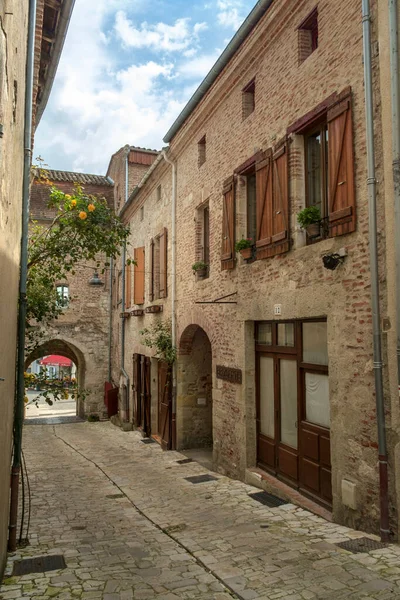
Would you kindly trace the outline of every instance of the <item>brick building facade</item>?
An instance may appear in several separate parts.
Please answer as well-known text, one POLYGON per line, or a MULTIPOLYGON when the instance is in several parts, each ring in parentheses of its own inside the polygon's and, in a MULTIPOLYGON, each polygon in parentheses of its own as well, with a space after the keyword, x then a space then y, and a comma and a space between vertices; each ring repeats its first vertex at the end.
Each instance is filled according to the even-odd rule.
MULTIPOLYGON (((284 483, 332 511, 335 521, 370 530, 379 530, 379 493, 377 435, 373 369, 363 59, 363 41, 360 2, 336 2, 304 0, 295 4, 279 0, 261 8, 257 5, 237 35, 234 53, 228 48, 216 64, 214 82, 203 84, 163 140, 170 143, 166 156, 176 167, 176 264, 172 260, 173 167, 160 158, 135 190, 121 214, 132 225, 131 246, 140 250, 144 273, 144 296, 130 302, 126 324, 126 369, 131 383, 137 381, 137 355, 150 358, 153 353, 141 345, 139 331, 151 321, 166 318, 175 310, 178 357, 176 368, 176 397, 171 394, 169 443, 178 448, 212 447, 214 466, 220 472, 275 490, 284 483), (167 297, 152 301, 154 238, 167 227, 167 297), (298 224, 297 215, 305 206, 318 206, 322 220, 313 240, 298 224), (247 258, 235 251, 235 241, 252 238, 247 258), (159 315, 139 312, 161 301, 164 311, 159 315), (192 265, 200 260, 208 264, 206 270, 193 275, 192 265), (174 305, 170 296, 175 275, 176 292, 174 305), (166 193, 165 201, 157 200, 160 189, 166 193)), ((396 468, 398 406, 390 402, 389 365, 384 372, 388 416, 390 521, 393 532, 397 530, 396 468)), ((162 440, 159 423, 162 407, 157 360, 151 359, 148 390, 151 423, 137 422, 138 398, 135 386, 126 418, 162 440)), ((385 323, 390 315, 388 300, 385 228, 387 219, 382 187, 378 186, 379 267, 381 276, 381 308, 385 323)), ((377 107, 375 131, 378 181, 383 179, 381 121, 377 107)), ((376 107, 380 106, 379 55, 373 52, 373 79, 376 107)), ((132 288, 143 285, 142 274, 136 269, 127 279, 132 288)), ((392 365, 386 342, 395 332, 384 333, 384 364, 392 365)), ((382 36, 373 2, 373 34, 382 36)), ((114 323, 121 311, 116 300, 114 323)), ((114 354, 121 342, 114 337, 114 354)))

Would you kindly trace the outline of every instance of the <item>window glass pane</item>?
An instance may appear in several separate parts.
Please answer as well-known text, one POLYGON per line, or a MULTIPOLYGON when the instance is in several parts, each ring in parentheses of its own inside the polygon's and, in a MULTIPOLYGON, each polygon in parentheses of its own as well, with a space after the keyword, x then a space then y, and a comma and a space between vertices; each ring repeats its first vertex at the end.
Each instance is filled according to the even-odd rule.
POLYGON ((329 428, 330 426, 330 413, 329 390, 329 382, 328 375, 312 373, 305 373, 306 401, 306 421, 329 428))
POLYGON ((307 201, 307 206, 318 206, 322 215, 322 156, 321 133, 317 132, 306 137, 306 148, 307 170, 307 190, 308 194, 307 201))
POLYGON ((294 347, 294 323, 278 323, 278 346, 294 347))
POLYGON ((280 362, 280 399, 281 433, 281 442, 296 449, 298 445, 297 436, 297 361, 293 360, 286 360, 282 359, 280 362))
POLYGON ((247 176, 247 184, 246 188, 247 192, 247 237, 251 239, 255 244, 256 236, 256 174, 251 175, 247 176))
POLYGON ((268 346, 272 345, 272 324, 270 323, 259 323, 257 329, 257 344, 268 345, 268 346))
POLYGON ((308 323, 303 323, 303 362, 321 365, 328 365, 327 331, 327 322, 310 322, 308 323))
POLYGON ((273 439, 275 435, 274 420, 274 359, 270 357, 260 356, 260 433, 273 439))

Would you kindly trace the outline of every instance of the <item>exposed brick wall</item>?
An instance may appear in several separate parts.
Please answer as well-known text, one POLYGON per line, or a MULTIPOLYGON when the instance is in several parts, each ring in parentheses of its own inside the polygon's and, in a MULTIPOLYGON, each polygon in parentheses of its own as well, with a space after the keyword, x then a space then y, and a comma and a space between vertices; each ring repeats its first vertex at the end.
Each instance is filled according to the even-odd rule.
MULTIPOLYGON (((366 173, 366 152, 360 4, 357 0, 334 2, 322 0, 318 3, 319 46, 300 66, 298 27, 316 6, 313 0, 292 3, 285 0, 277 0, 239 50, 223 73, 171 142, 171 156, 177 160, 178 180, 177 218, 177 315, 178 341, 183 356, 187 356, 186 338, 180 339, 187 326, 198 325, 207 333, 212 346, 214 459, 220 471, 233 476, 244 477, 245 469, 256 464, 256 438, 253 321, 274 320, 274 304, 282 304, 282 319, 327 318, 331 415, 331 451, 334 519, 369 530, 378 528, 379 494, 376 445, 377 441, 373 374, 366 173), (332 94, 348 87, 352 88, 357 229, 354 233, 308 245, 295 217, 305 204, 304 147, 302 135, 291 135, 289 139, 290 201, 289 225, 292 244, 288 253, 246 264, 238 255, 235 269, 221 272, 222 188, 224 180, 257 151, 272 147, 285 136, 290 125, 332 94), (198 281, 193 277, 191 266, 198 256, 200 230, 196 218, 198 207, 208 200, 210 209, 210 272, 208 280, 198 281), (242 89, 254 76, 256 80, 256 104, 254 112, 242 121, 242 89), (357 484, 358 510, 353 512, 341 503, 341 482, 345 477, 357 484), (216 364, 239 368, 244 372, 244 385, 239 385, 215 379, 216 364), (322 256, 343 248, 348 252, 344 264, 334 272, 323 268, 322 256), (207 156, 204 164, 198 165, 198 142, 205 134, 207 138, 207 156), (238 304, 211 303, 221 296, 237 293, 228 299, 238 304)), ((144 206, 146 225, 141 227, 136 213, 131 216, 132 246, 145 245, 157 227, 160 213, 148 194, 164 179, 157 168, 150 183, 143 188, 135 200, 136 207, 144 206), (149 211, 155 222, 154 226, 147 220, 149 211)), ((381 298, 383 315, 387 306, 384 257, 385 247, 385 211, 378 187, 378 207, 381 298)), ((247 234, 242 192, 239 188, 236 240, 247 234)), ((380 151, 382 140, 377 109, 376 138, 378 179, 382 168, 380 151)), ((378 83, 378 65, 374 60, 374 86, 378 83)), ((375 99, 379 108, 379 90, 376 86, 375 99)), ((132 336, 132 347, 138 348, 137 339, 132 336)), ((395 507, 392 520, 396 525, 395 507)))

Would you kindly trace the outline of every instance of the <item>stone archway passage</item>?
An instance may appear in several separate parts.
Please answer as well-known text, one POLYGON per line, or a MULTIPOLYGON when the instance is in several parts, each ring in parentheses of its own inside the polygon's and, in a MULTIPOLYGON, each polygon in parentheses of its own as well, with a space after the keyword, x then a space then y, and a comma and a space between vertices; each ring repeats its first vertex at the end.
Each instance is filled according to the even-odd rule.
POLYGON ((177 449, 190 449, 213 448, 213 413, 212 390, 212 350, 210 341, 204 330, 199 325, 190 325, 183 333, 180 341, 178 367, 178 390, 176 415, 177 427, 177 449))
MULTIPOLYGON (((65 357, 71 360, 76 365, 77 371, 77 378, 78 390, 82 391, 85 387, 85 362, 82 353, 73 345, 61 339, 52 339, 44 342, 36 347, 27 357, 25 361, 25 370, 34 361, 48 355, 57 355, 65 357)), ((78 398, 76 406, 76 412, 78 416, 83 418, 86 414, 84 399, 78 398)))

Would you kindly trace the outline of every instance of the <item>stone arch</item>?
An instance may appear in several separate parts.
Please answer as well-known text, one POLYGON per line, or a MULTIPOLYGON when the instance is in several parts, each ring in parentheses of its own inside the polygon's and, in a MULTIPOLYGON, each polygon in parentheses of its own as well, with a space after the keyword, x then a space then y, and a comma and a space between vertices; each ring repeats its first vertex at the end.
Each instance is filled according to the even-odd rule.
MULTIPOLYGON (((55 354, 66 357, 75 363, 77 370, 77 375, 78 389, 81 391, 85 389, 86 369, 86 363, 84 353, 74 344, 63 339, 52 338, 43 342, 32 350, 28 355, 25 361, 25 369, 27 369, 32 362, 44 356, 55 354)), ((87 407, 84 399, 77 399, 77 414, 83 418, 87 413, 87 407)))
POLYGON ((212 347, 210 339, 203 327, 198 324, 191 323, 182 331, 179 341, 178 352, 177 403, 176 407, 177 449, 188 449, 213 448, 213 410, 212 377, 212 347))

